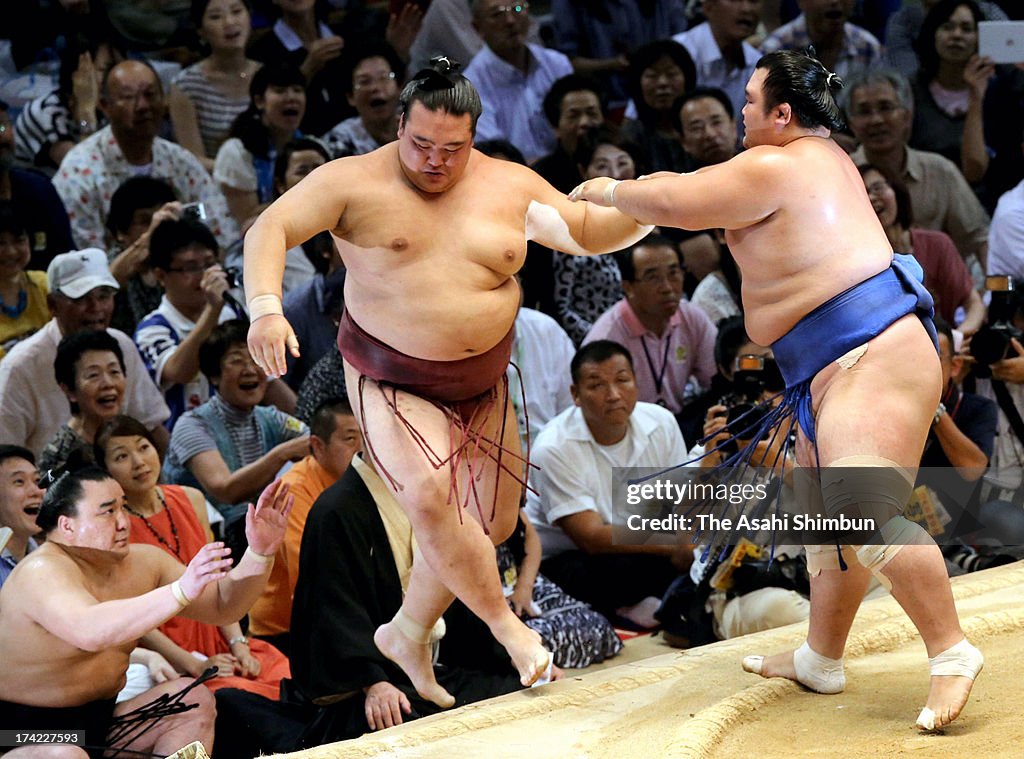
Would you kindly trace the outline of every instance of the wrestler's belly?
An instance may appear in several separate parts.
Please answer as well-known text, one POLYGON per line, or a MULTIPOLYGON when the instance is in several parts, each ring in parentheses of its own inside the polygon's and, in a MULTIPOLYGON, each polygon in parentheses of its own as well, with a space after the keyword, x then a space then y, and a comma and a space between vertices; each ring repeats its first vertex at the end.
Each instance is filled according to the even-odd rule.
POLYGON ((80 705, 96 700, 113 698, 124 687, 128 665, 128 655, 119 650, 111 650, 72 659, 54 659, 31 663, 21 662, 11 662, 5 666, 6 672, 0 679, 0 699, 33 706, 59 707, 80 705))
POLYGON ((397 351, 419 358, 441 361, 457 360, 485 352, 501 341, 512 327, 518 310, 520 292, 515 280, 510 278, 496 289, 479 291, 450 288, 445 291, 413 292, 401 297, 381 297, 346 285, 346 307, 352 319, 364 330, 397 351))
POLYGON ((760 279, 744 276, 742 290, 746 328, 751 340, 760 345, 768 346, 785 335, 805 316, 823 303, 883 270, 888 264, 888 258, 883 258, 881 262, 871 261, 869 265, 837 271, 820 266, 782 280, 767 277, 760 279))

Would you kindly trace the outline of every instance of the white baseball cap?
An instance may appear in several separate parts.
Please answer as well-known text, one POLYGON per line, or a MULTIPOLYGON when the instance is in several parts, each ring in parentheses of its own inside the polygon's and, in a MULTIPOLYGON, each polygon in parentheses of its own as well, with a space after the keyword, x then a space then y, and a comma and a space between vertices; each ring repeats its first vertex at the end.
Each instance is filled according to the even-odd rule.
POLYGON ((119 284, 110 272, 106 252, 98 248, 89 248, 77 251, 73 251, 55 256, 49 265, 47 271, 48 284, 51 292, 58 292, 72 299, 76 299, 82 297, 95 288, 103 286, 119 290, 119 284))

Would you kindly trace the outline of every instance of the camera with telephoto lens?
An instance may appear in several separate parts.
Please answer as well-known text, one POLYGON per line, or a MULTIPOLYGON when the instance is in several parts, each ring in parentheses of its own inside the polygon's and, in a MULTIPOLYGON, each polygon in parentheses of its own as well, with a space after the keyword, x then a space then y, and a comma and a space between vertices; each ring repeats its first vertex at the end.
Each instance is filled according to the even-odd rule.
MULTIPOLYGON (((737 357, 735 361, 732 385, 732 392, 722 397, 718 403, 727 408, 728 432, 741 441, 749 441, 769 410, 759 405, 766 391, 773 393, 781 392, 784 388, 784 381, 774 358, 750 354, 744 354, 737 357)), ((735 441, 730 441, 720 450, 727 456, 737 452, 737 447, 735 441)))
POLYGON ((1024 291, 1018 293, 1015 288, 1014 278, 1004 275, 986 276, 986 289, 990 291, 991 297, 986 323, 970 340, 970 352, 976 361, 974 372, 977 377, 991 377, 990 365, 1015 354, 1011 346, 1011 339, 1016 338, 1019 342, 1024 338, 1024 334, 1013 326, 1014 317, 1021 312, 1024 301, 1024 291))

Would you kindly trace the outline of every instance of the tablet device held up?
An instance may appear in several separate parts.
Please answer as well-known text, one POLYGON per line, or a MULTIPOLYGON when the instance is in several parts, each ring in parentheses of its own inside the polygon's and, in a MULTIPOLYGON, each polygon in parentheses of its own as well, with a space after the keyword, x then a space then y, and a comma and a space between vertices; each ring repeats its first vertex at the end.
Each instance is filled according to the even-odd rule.
POLYGON ((990 58, 994 63, 1001 64, 1024 63, 1024 21, 982 21, 978 23, 979 45, 979 55, 990 58))

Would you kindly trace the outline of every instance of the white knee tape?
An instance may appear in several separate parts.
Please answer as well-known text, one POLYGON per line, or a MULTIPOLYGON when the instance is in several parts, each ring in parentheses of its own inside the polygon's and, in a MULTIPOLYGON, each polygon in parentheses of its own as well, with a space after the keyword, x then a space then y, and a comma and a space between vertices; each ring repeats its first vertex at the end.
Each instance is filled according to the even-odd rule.
POLYGON ((892 588, 892 583, 882 571, 904 546, 914 544, 922 544, 930 540, 926 531, 918 524, 901 516, 893 518, 879 529, 879 544, 867 544, 860 547, 857 552, 857 559, 873 573, 883 587, 889 592, 892 588))
POLYGON ((845 677, 843 665, 843 659, 833 659, 823 656, 812 650, 806 641, 803 645, 794 652, 794 669, 799 682, 814 691, 824 694, 836 694, 842 692, 845 687, 845 677))

